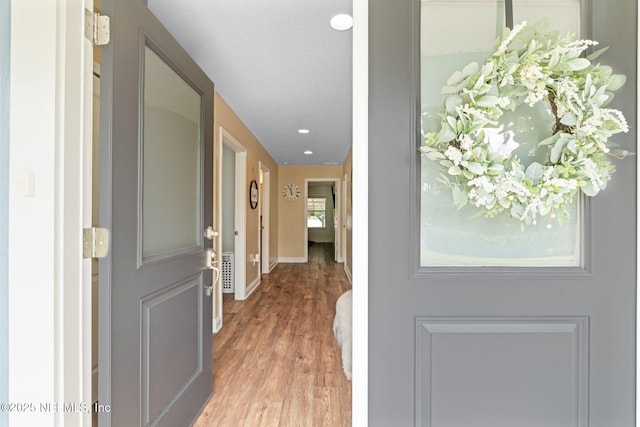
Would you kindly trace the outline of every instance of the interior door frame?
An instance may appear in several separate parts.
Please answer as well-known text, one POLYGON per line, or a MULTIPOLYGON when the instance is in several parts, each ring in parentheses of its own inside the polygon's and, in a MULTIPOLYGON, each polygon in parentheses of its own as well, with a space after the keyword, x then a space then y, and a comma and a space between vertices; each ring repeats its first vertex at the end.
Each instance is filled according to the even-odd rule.
POLYGON ((340 215, 341 215, 341 231, 340 229, 342 243, 340 260, 346 264, 347 260, 347 230, 346 226, 347 222, 347 175, 345 174, 342 179, 341 188, 342 194, 341 199, 342 207, 340 215))
MULTIPOLYGON (((246 291, 246 223, 247 187, 247 150, 231 133, 221 126, 219 132, 221 144, 235 152, 235 229, 236 232, 234 248, 234 298, 237 300, 243 300, 247 298, 246 291)), ((217 187, 220 195, 221 183, 221 177, 219 174, 217 187)), ((222 287, 220 286, 218 298, 222 301, 222 287)), ((218 239, 219 243, 217 250, 219 254, 221 250, 221 239, 218 239)), ((221 212, 221 208, 219 205, 218 210, 219 217, 222 221, 221 212)), ((218 168, 221 174, 221 168, 218 168)), ((222 315, 222 309, 219 314, 222 315)))
POLYGON ((368 427, 368 363, 368 319, 369 315, 368 274, 368 251, 369 215, 368 211, 369 197, 368 175, 369 149, 368 138, 369 118, 369 0, 353 0, 352 57, 352 96, 353 108, 352 189, 352 261, 353 329, 352 358, 359 362, 354 364, 352 371, 352 426, 357 427, 368 427))
POLYGON ((259 243, 260 241, 261 267, 260 269, 262 274, 267 274, 271 271, 270 260, 270 174, 270 169, 261 161, 259 162, 260 184, 260 190, 258 199, 259 203, 259 214, 263 218, 258 223, 259 243))
MULTIPOLYGON (((11 92, 7 114, 10 123, 8 163, 9 167, 9 234, 7 255, 11 267, 8 278, 9 305, 8 338, 9 347, 8 374, 8 399, 15 401, 22 396, 29 396, 31 401, 54 402, 91 402, 91 260, 82 258, 82 228, 91 226, 91 121, 92 97, 93 48, 84 35, 85 8, 93 10, 93 0, 52 1, 34 8, 25 2, 4 2, 2 7, 10 8, 10 79, 7 86, 11 92), (37 259, 32 250, 23 250, 25 242, 38 242, 37 259), (33 324, 37 325, 38 352, 33 349, 33 324), (18 178, 26 180, 27 186, 18 185, 18 178), (45 78, 34 80, 34 72, 45 78), (34 50, 35 46, 44 46, 44 50, 34 50)), ((10 424, 91 426, 91 414, 80 412, 9 413, 10 424)))

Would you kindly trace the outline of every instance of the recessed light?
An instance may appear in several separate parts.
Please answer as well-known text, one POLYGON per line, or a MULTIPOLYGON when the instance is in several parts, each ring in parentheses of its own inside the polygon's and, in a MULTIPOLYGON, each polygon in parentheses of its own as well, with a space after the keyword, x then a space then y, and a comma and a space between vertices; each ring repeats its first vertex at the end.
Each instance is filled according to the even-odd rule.
POLYGON ((304 152, 305 155, 309 155, 313 154, 313 152, 309 150, 305 151, 304 152))
POLYGON ((335 30, 340 31, 345 31, 351 29, 353 25, 353 20, 351 15, 345 14, 337 14, 331 18, 330 22, 330 26, 335 30))
POLYGON ((308 129, 298 129, 298 133, 303 134, 309 134, 310 132, 310 130, 308 129))

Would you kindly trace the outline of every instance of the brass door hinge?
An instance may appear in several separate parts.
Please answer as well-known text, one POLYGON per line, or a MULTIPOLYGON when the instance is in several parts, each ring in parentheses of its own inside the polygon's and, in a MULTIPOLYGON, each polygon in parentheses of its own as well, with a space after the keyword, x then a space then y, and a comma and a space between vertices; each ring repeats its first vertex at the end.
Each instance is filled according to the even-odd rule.
POLYGON ((85 8, 85 37, 91 41, 94 46, 102 46, 108 44, 110 40, 110 21, 108 16, 93 12, 92 12, 85 8))
POLYGON ((109 229, 92 227, 83 229, 83 258, 103 258, 108 255, 109 243, 109 229))

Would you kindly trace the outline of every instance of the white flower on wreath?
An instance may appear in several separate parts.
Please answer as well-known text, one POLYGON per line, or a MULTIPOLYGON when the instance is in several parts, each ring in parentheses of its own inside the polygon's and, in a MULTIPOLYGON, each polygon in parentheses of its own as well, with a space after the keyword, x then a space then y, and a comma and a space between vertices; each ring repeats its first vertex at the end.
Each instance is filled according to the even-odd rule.
POLYGON ((496 155, 504 157, 509 157, 513 151, 519 147, 519 145, 514 139, 514 131, 503 131, 504 126, 500 125, 498 128, 488 128, 484 129, 484 133, 487 143, 489 152, 496 155))

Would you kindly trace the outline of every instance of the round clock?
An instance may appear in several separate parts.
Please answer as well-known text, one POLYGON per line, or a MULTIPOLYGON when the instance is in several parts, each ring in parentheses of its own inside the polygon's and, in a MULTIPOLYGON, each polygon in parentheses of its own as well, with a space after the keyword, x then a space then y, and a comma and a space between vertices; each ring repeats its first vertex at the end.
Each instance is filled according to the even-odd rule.
POLYGON ((294 201, 298 199, 300 195, 300 190, 297 184, 285 184, 283 187, 282 191, 282 195, 285 200, 290 201, 294 201))

